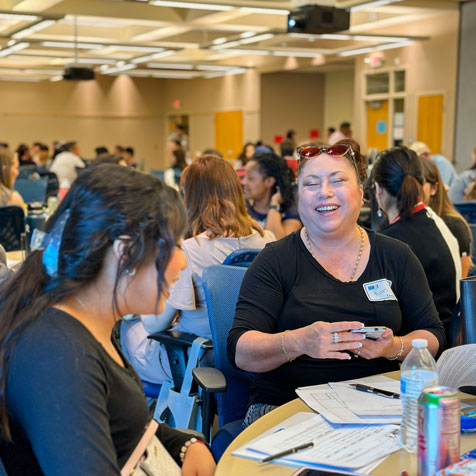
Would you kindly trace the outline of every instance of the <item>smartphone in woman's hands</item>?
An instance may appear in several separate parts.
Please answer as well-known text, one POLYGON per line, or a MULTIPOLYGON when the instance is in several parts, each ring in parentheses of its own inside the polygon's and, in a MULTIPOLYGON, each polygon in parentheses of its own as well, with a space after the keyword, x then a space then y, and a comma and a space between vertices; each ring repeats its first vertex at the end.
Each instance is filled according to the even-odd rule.
POLYGON ((356 329, 350 330, 351 333, 364 334, 366 338, 375 340, 377 339, 385 332, 386 328, 385 326, 370 326, 368 327, 364 327, 360 329, 356 329))

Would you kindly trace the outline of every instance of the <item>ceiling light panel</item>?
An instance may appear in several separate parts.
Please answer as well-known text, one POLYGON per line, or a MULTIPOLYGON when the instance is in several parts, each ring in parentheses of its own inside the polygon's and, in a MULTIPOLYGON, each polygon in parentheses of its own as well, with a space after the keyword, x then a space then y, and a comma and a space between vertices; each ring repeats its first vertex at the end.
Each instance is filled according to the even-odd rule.
POLYGON ((284 9, 264 8, 252 7, 238 7, 239 11, 247 12, 252 13, 271 14, 278 15, 288 15, 290 12, 290 10, 284 9))
POLYGON ((12 38, 16 39, 20 39, 31 35, 47 28, 55 24, 57 22, 54 20, 44 20, 42 21, 11 35, 12 38))
POLYGON ((7 48, 0 50, 0 57, 4 57, 9 55, 14 52, 19 51, 26 48, 31 44, 27 42, 22 42, 17 44, 16 44, 7 48))
POLYGON ((168 63, 170 64, 162 63, 149 63, 148 62, 147 67, 151 68, 164 69, 172 69, 191 70, 195 67, 194 66, 190 64, 178 64, 168 63))
POLYGON ((76 47, 82 49, 99 49, 107 47, 108 45, 99 44, 91 43, 87 43, 77 42, 79 43, 71 42, 49 41, 40 42, 42 46, 56 48, 74 48, 76 47))
POLYGON ((372 1, 359 5, 350 8, 350 12, 355 12, 369 9, 387 5, 398 2, 403 1, 401 0, 375 0, 377 1, 372 1))
POLYGON ((187 2, 167 0, 155 0, 150 2, 150 5, 166 7, 184 8, 191 9, 209 10, 216 11, 230 11, 235 7, 224 5, 212 4, 187 2))

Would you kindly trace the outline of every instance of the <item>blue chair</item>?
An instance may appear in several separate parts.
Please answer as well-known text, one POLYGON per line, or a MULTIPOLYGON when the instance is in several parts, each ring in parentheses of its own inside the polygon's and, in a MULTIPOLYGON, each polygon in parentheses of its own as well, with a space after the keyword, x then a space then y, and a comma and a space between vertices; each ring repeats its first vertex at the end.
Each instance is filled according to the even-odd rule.
POLYGON ((164 171, 153 169, 151 169, 150 172, 150 174, 158 178, 163 181, 164 181, 164 171))
POLYGON ((247 410, 249 395, 249 388, 254 379, 254 374, 237 370, 229 363, 226 350, 228 334, 233 322, 239 290, 247 268, 222 265, 213 265, 206 268, 203 273, 203 285, 207 304, 214 351, 215 364, 216 368, 199 368, 193 370, 194 378, 203 391, 204 409, 202 433, 208 438, 213 417, 212 410, 214 404, 213 395, 216 399, 216 407, 219 425, 219 430, 214 437, 212 443, 212 450, 217 461, 231 442, 242 431, 242 422, 247 410))
POLYGON ((229 265, 243 267, 248 267, 259 253, 261 249, 247 248, 239 249, 234 251, 224 259, 223 265, 229 265))
POLYGON ((0 244, 4 247, 6 251, 17 251, 23 248, 23 242, 25 235, 25 215, 22 207, 14 205, 6 206, 0 207, 0 244))
POLYGON ((23 199, 27 203, 37 202, 44 203, 46 200, 46 194, 48 183, 48 178, 41 178, 37 180, 23 179, 17 179, 14 185, 14 189, 19 192, 23 199))
POLYGON ((461 202, 453 204, 457 210, 469 224, 476 224, 476 201, 467 201, 465 202, 461 202))

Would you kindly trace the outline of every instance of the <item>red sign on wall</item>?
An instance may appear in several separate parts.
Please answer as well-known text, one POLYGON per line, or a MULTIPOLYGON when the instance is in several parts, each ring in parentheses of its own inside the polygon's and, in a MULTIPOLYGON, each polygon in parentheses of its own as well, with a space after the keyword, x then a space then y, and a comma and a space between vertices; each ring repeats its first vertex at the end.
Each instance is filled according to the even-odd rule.
POLYGON ((320 134, 319 129, 311 129, 309 132, 309 137, 312 138, 318 138, 320 134))
POLYGON ((274 138, 274 142, 275 144, 279 144, 283 142, 284 138, 284 136, 282 135, 275 135, 274 138))

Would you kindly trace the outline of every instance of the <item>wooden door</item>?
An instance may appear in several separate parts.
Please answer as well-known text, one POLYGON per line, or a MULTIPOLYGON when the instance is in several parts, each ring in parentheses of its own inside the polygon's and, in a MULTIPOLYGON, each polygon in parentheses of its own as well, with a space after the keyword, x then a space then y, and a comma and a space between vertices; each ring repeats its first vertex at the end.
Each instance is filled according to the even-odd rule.
POLYGON ((367 148, 376 148, 380 151, 386 149, 388 146, 388 100, 375 100, 367 102, 367 148))
POLYGON ((433 154, 437 154, 441 153, 442 141, 443 120, 444 102, 444 95, 442 94, 437 95, 419 96, 418 99, 418 123, 417 140, 423 142, 428 145, 433 154))
POLYGON ((226 112, 219 112, 215 113, 215 148, 220 151, 225 159, 235 159, 241 152, 243 145, 243 111, 228 111, 226 112))

